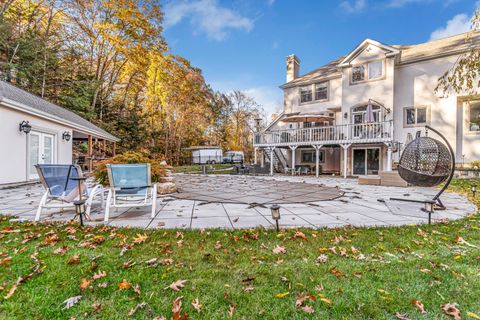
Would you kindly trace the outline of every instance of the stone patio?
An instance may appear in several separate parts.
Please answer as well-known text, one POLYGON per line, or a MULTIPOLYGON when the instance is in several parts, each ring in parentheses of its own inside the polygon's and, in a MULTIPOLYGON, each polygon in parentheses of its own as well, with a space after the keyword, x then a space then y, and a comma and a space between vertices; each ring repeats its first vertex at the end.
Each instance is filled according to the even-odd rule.
MULTIPOLYGON (((291 228, 302 227, 315 228, 351 225, 356 226, 390 226, 427 223, 427 214, 420 210, 422 205, 417 203, 390 201, 389 198, 431 199, 436 193, 436 189, 410 187, 406 188, 396 187, 385 187, 358 185, 356 179, 345 179, 337 177, 303 177, 279 176, 269 177, 197 175, 193 177, 188 175, 175 175, 185 194, 177 194, 178 198, 168 197, 158 201, 156 216, 151 220, 149 208, 135 208, 119 209, 111 213, 111 219, 107 224, 113 226, 128 226, 142 228, 178 228, 187 229, 222 228, 229 229, 261 227, 269 228, 274 226, 269 207, 271 203, 272 189, 256 190, 252 187, 260 183, 268 186, 275 185, 289 193, 287 198, 284 194, 275 199, 281 206, 281 215, 280 226, 291 228), (192 194, 193 188, 188 190, 188 181, 198 181, 205 180, 205 191, 214 186, 223 190, 223 195, 218 199, 205 198, 198 200, 192 194), (329 197, 336 199, 321 201, 316 194, 315 190, 322 190, 329 193, 329 197), (238 201, 241 196, 236 188, 241 183, 248 187, 240 188, 243 192, 248 189, 248 198, 238 201), (309 190, 313 191, 300 202, 291 200, 293 194, 303 197, 309 190), (222 201, 228 198, 232 201, 222 201), (381 203, 378 199, 386 200, 381 203)), ((37 184, 19 188, 0 190, 0 214, 19 216, 18 220, 33 220, 43 189, 37 184)), ((475 206, 467 201, 465 197, 452 193, 445 193, 441 198, 448 209, 444 211, 436 211, 433 215, 433 220, 446 219, 457 219, 476 211, 475 206)), ((62 211, 44 211, 41 217, 42 221, 60 220, 65 221, 72 219, 74 215, 73 210, 62 211)), ((92 221, 87 221, 89 225, 103 224, 103 211, 99 203, 95 203, 92 213, 92 221)))

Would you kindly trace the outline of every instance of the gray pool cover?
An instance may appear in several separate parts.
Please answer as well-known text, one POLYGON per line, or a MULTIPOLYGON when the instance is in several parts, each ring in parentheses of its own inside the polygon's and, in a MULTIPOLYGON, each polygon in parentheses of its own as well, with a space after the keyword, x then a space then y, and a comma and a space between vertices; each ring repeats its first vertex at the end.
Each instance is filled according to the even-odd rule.
POLYGON ((275 204, 308 203, 335 199, 341 197, 344 193, 337 188, 298 182, 279 181, 263 179, 258 177, 253 178, 249 176, 230 176, 220 175, 216 176, 208 175, 176 175, 175 178, 179 193, 171 195, 175 198, 182 199, 195 200, 210 203, 232 203, 256 205, 275 204))

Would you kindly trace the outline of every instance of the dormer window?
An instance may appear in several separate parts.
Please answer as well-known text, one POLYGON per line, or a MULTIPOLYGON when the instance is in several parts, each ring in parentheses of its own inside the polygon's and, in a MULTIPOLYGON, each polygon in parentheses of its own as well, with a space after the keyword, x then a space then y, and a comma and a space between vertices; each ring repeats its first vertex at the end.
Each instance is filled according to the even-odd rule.
POLYGON ((372 62, 359 65, 352 67, 351 76, 351 83, 357 83, 369 80, 373 80, 381 78, 384 76, 383 67, 384 64, 383 61, 376 61, 372 62))
POLYGON ((328 81, 324 81, 326 82, 320 82, 300 87, 300 103, 306 103, 314 101, 323 101, 328 100, 328 81))
POLYGON ((301 103, 308 102, 312 101, 312 86, 310 85, 306 86, 301 87, 300 91, 301 93, 301 103))

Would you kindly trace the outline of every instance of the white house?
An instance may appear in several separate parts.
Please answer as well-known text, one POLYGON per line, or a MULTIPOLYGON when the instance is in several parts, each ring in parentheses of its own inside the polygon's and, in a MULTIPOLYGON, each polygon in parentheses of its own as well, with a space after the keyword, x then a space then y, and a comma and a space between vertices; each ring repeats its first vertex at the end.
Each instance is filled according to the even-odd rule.
POLYGON ((85 140, 88 144, 87 161, 91 161, 93 144, 100 141, 104 144, 108 141, 114 143, 120 140, 76 114, 29 93, 7 82, 0 81, 0 185, 30 181, 38 179, 34 165, 39 163, 66 164, 72 163, 72 144, 74 140, 85 140))
POLYGON ((417 45, 388 45, 368 38, 347 54, 317 69, 300 76, 300 60, 294 55, 287 56, 287 82, 280 87, 284 93, 284 110, 273 122, 255 136, 254 143, 256 159, 260 154, 262 163, 272 158, 271 174, 276 165, 280 171, 286 167, 310 166, 314 172, 338 172, 345 176, 376 175, 382 170, 389 171, 399 158, 401 147, 427 124, 441 131, 453 146, 458 162, 480 160, 480 101, 474 97, 452 94, 446 96, 435 92, 439 77, 452 67, 460 55, 471 49, 472 44, 478 43, 480 35, 476 33, 466 41, 466 33, 417 45))

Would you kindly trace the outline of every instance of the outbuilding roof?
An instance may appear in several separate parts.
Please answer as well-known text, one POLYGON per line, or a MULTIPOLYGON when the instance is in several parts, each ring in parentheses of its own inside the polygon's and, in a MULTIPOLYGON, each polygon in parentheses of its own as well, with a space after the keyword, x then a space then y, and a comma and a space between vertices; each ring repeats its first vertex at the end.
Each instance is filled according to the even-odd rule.
POLYGON ((100 138, 112 141, 117 141, 121 140, 102 129, 73 112, 52 103, 28 92, 10 83, 4 81, 0 81, 0 102, 6 106, 19 109, 25 112, 46 118, 53 121, 65 124, 75 130, 100 138))

